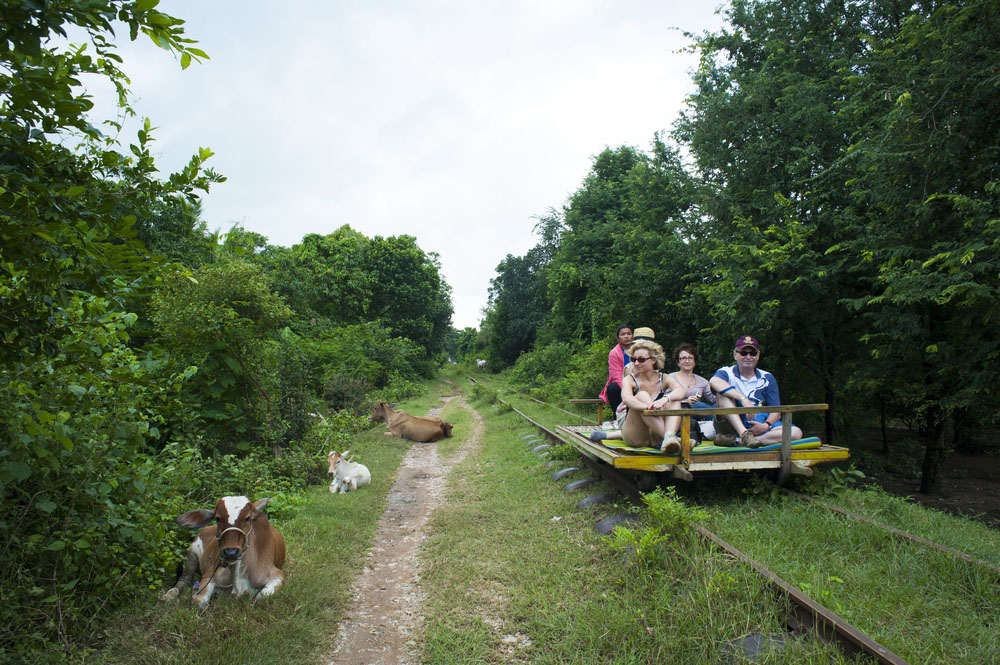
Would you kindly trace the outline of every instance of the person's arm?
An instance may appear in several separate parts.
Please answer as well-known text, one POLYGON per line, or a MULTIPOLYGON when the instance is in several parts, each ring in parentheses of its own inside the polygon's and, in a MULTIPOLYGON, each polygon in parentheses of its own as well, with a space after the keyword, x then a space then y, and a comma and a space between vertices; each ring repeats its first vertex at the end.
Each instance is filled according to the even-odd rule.
POLYGON ((638 385, 633 375, 627 375, 623 377, 622 388, 622 401, 627 407, 643 410, 648 408, 648 404, 639 401, 633 393, 637 392, 638 385))
POLYGON ((620 345, 616 345, 609 354, 609 382, 623 385, 624 354, 620 345))
MULTIPOLYGON (((768 382, 762 393, 762 397, 761 404, 768 406, 777 406, 781 405, 780 396, 776 380, 773 375, 768 374, 768 382)), ((781 419, 780 413, 768 413, 765 423, 769 428, 775 423, 781 419)))
POLYGON ((743 402, 749 402, 749 400, 725 379, 716 374, 711 380, 710 384, 717 397, 725 396, 732 400, 739 406, 754 406, 751 404, 743 402))
POLYGON ((701 401, 710 404, 715 404, 717 400, 708 380, 698 375, 696 375, 697 386, 701 395, 701 401))
POLYGON ((672 374, 666 376, 664 395, 661 399, 655 400, 652 404, 652 408, 659 409, 680 408, 680 402, 685 400, 686 390, 672 374))

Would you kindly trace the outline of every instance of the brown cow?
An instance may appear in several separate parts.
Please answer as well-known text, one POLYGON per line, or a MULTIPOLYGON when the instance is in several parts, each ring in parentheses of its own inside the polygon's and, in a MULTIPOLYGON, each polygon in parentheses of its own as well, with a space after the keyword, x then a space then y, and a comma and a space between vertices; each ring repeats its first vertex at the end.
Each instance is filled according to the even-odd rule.
POLYGON ((186 512, 177 518, 177 523, 190 528, 201 528, 190 547, 186 557, 184 570, 176 585, 164 594, 163 600, 174 600, 196 575, 201 574, 196 600, 202 610, 208 605, 216 587, 230 589, 234 595, 242 595, 255 588, 259 596, 270 596, 283 584, 284 576, 281 569, 285 559, 285 545, 281 534, 272 526, 263 510, 270 498, 261 499, 253 503, 245 497, 230 496, 219 499, 214 510, 197 509, 186 512), (215 525, 205 526, 215 520, 215 525))
POLYGON ((385 420, 388 430, 385 434, 403 438, 417 442, 433 442, 447 437, 451 437, 452 425, 437 417, 419 417, 411 415, 402 410, 394 409, 385 402, 380 402, 370 416, 370 422, 385 420))

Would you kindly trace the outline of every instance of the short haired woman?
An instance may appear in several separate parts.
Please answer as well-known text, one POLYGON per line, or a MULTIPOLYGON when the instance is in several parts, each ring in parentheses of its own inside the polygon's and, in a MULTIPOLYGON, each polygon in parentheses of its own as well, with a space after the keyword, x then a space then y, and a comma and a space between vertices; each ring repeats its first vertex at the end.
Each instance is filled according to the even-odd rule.
MULTIPOLYGON (((682 343, 674 349, 673 356, 679 370, 670 374, 679 384, 684 392, 680 400, 682 408, 710 408, 716 404, 716 396, 712 391, 708 380, 701 376, 694 373, 698 355, 695 347, 689 343, 682 343)), ((713 419, 707 416, 699 419, 693 419, 692 424, 697 426, 702 436, 707 439, 714 439, 715 435, 713 419)), ((692 428, 692 434, 698 433, 692 428)))

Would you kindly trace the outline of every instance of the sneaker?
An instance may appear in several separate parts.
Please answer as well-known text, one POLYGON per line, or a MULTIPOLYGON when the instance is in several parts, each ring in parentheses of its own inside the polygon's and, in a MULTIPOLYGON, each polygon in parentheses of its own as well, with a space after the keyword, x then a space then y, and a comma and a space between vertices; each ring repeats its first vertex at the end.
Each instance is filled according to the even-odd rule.
POLYGON ((740 436, 740 440, 743 446, 748 448, 755 449, 763 444, 754 436, 750 430, 745 430, 740 436))
POLYGON ((679 453, 681 449, 680 440, 675 433, 666 434, 661 446, 661 451, 670 454, 679 453))
POLYGON ((716 432, 714 441, 715 445, 722 447, 734 447, 738 445, 737 439, 734 435, 730 434, 716 432))

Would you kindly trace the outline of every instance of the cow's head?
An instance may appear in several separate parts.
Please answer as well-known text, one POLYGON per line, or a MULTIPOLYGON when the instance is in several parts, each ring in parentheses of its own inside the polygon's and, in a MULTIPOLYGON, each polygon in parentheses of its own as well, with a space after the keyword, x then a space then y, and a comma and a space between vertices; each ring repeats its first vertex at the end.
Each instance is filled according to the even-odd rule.
POLYGON ((383 401, 378 403, 378 404, 373 411, 370 417, 370 422, 387 421, 388 423, 389 418, 393 413, 393 409, 396 405, 395 403, 389 404, 383 401))
POLYGON ((253 529, 254 521, 261 513, 269 501, 270 497, 251 502, 245 496, 228 496, 219 500, 213 510, 197 509, 186 512, 177 518, 178 524, 191 528, 201 528, 215 521, 217 527, 216 534, 222 564, 232 564, 241 558, 253 529))
POLYGON ((348 450, 343 454, 336 451, 331 451, 328 456, 328 475, 332 476, 336 474, 336 470, 338 465, 343 457, 344 459, 349 452, 348 450))

